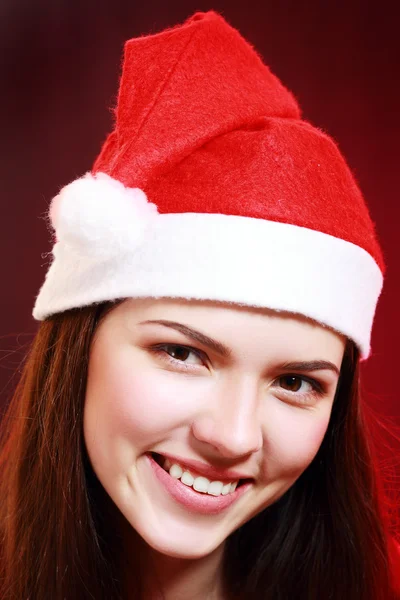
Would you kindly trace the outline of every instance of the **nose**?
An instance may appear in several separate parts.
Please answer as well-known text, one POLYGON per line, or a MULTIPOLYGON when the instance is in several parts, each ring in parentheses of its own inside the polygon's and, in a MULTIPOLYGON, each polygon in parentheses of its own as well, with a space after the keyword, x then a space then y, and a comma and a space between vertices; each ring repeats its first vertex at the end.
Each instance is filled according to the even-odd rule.
POLYGON ((212 446, 223 457, 234 459, 242 458, 259 451, 263 444, 262 424, 260 416, 260 391, 257 383, 249 378, 243 378, 235 377, 219 387, 217 391, 208 398, 204 410, 192 421, 192 433, 197 440, 212 446))

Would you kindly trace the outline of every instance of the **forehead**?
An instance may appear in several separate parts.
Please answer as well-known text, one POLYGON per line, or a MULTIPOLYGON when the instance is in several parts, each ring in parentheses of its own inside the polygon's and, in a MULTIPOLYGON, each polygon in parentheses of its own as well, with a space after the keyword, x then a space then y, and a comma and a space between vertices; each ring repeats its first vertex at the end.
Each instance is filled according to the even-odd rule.
POLYGON ((332 330, 302 316, 260 308, 246 307, 224 303, 205 301, 170 299, 127 299, 115 308, 106 318, 111 329, 127 333, 148 330, 161 332, 167 328, 160 325, 142 326, 143 322, 162 320, 180 323, 197 330, 222 343, 232 350, 233 354, 238 353, 242 354, 262 351, 265 357, 270 353, 277 359, 287 360, 289 357, 318 358, 333 360, 340 365, 345 345, 345 338, 332 330))

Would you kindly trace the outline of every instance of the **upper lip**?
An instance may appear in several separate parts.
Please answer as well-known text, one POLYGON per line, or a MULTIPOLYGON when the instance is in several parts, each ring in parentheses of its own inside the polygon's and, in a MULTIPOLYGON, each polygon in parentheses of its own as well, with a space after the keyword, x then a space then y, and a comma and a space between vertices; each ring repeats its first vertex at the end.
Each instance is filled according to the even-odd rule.
POLYGON ((216 467, 195 459, 189 459, 169 454, 159 453, 162 457, 167 458, 173 463, 177 463, 181 466, 190 468, 197 473, 212 480, 220 480, 230 482, 242 479, 250 479, 251 477, 247 474, 243 472, 235 470, 216 467))

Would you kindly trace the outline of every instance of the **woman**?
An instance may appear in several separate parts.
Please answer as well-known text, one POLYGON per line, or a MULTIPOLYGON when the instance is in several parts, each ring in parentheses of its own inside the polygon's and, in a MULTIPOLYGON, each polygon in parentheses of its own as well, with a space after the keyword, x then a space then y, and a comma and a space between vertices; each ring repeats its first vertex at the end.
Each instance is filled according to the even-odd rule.
POLYGON ((369 355, 372 322, 383 279, 384 264, 367 207, 345 161, 330 138, 300 119, 298 104, 242 37, 215 13, 197 14, 180 27, 127 42, 115 126, 90 173, 65 187, 51 204, 50 219, 56 238, 51 265, 35 305, 34 317, 42 321, 4 427, 1 463, 2 599, 192 599, 335 599, 385 600, 395 596, 395 561, 382 488, 370 448, 370 436, 358 392, 358 364, 369 355))

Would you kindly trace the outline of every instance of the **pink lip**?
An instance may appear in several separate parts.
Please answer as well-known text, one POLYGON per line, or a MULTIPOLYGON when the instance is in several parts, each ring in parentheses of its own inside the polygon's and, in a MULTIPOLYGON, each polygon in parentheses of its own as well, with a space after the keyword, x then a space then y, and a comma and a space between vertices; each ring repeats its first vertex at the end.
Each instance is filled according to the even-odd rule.
POLYGON ((183 467, 191 468, 196 474, 204 476, 211 480, 216 480, 224 482, 222 483, 237 481, 241 479, 250 479, 249 475, 235 470, 220 469, 194 459, 188 459, 173 455, 163 453, 162 456, 169 459, 172 463, 176 463, 183 467))
POLYGON ((246 483, 237 488, 235 491, 224 496, 214 496, 197 492, 191 487, 184 485, 178 480, 173 478, 155 461, 151 455, 147 454, 146 457, 153 471, 157 478, 174 500, 186 507, 189 511, 206 515, 215 515, 220 513, 225 510, 240 498, 250 487, 251 483, 246 483))

